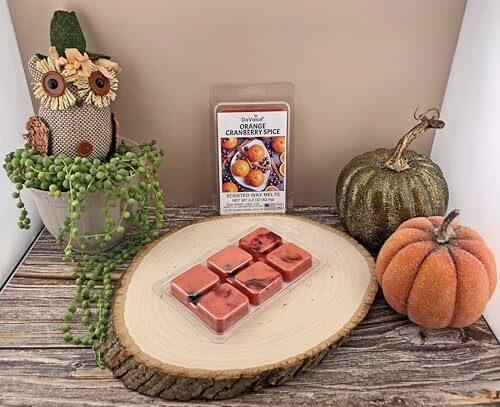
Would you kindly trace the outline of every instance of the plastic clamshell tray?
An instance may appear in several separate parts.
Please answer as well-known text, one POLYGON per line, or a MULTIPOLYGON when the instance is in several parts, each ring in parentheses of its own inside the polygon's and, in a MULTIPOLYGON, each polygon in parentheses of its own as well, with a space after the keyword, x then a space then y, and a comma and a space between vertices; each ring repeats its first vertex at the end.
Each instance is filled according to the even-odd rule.
POLYGON ((246 232, 225 243, 220 250, 203 254, 195 261, 184 267, 180 267, 180 271, 155 283, 152 290, 164 300, 183 314, 215 342, 224 342, 234 329, 274 300, 289 293, 297 285, 323 266, 301 242, 283 233, 279 234, 263 226, 246 232))

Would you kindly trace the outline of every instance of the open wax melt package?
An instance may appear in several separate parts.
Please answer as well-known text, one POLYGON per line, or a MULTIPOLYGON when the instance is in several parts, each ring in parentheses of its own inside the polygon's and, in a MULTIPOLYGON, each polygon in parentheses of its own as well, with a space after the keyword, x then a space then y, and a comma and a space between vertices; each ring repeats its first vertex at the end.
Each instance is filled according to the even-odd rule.
POLYGON ((155 283, 153 290, 169 306, 174 307, 210 338, 213 342, 224 342, 235 329, 275 300, 286 295, 293 295, 292 290, 324 265, 294 236, 282 236, 265 227, 261 226, 248 231, 226 242, 217 250, 203 254, 193 262, 179 268, 179 271, 155 283))

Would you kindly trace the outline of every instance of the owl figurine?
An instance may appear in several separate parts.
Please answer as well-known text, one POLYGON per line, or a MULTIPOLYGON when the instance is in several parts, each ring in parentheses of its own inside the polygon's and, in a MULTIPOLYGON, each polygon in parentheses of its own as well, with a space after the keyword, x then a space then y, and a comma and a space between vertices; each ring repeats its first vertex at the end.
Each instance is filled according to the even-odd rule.
POLYGON ((29 118, 26 127, 28 133, 23 136, 41 155, 55 155, 64 154, 70 157, 82 157, 104 161, 115 151, 117 126, 109 105, 115 100, 118 87, 118 81, 116 74, 121 68, 106 56, 86 52, 86 43, 75 13, 61 10, 57 10, 52 18, 50 30, 51 45, 47 56, 36 54, 28 61, 28 69, 34 80, 34 96, 41 101, 38 115, 29 118))

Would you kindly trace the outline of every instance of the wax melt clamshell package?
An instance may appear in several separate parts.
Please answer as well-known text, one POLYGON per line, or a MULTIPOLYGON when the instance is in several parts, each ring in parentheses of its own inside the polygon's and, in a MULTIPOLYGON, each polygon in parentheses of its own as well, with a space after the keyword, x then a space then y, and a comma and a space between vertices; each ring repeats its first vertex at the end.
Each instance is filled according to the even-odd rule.
MULTIPOLYGON (((236 330, 275 301, 293 294, 294 288, 302 284, 326 264, 315 256, 313 250, 302 243, 298 231, 288 226, 282 230, 275 225, 271 227, 264 223, 247 230, 222 243, 219 247, 201 254, 197 258, 175 267, 176 271, 170 273, 166 270, 166 277, 154 283, 153 290, 162 300, 162 306, 173 308, 180 313, 198 330, 214 342, 219 343, 226 341, 236 330)), ((279 314, 272 317, 279 320, 279 314)))
POLYGON ((290 167, 293 153, 292 149, 293 127, 294 87, 291 82, 275 83, 220 85, 213 86, 210 90, 211 127, 212 163, 215 168, 216 192, 213 201, 218 207, 221 215, 249 213, 284 213, 292 206, 290 167))

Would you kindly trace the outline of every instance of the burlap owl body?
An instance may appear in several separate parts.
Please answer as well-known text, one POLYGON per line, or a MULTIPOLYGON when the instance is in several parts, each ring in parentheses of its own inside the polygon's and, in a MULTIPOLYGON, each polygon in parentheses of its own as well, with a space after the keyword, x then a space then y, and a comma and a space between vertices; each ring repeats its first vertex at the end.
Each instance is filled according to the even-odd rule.
POLYGON ((24 136, 40 153, 53 155, 64 154, 70 157, 80 156, 103 161, 114 151, 116 140, 116 124, 109 105, 116 97, 118 82, 115 72, 119 69, 118 65, 105 57, 85 52, 85 41, 75 14, 64 11, 56 11, 51 23, 51 46, 47 56, 36 54, 29 61, 28 68, 34 80, 34 96, 41 100, 38 115, 30 118, 27 124, 28 133, 24 136), (61 38, 60 32, 66 35, 61 38))

